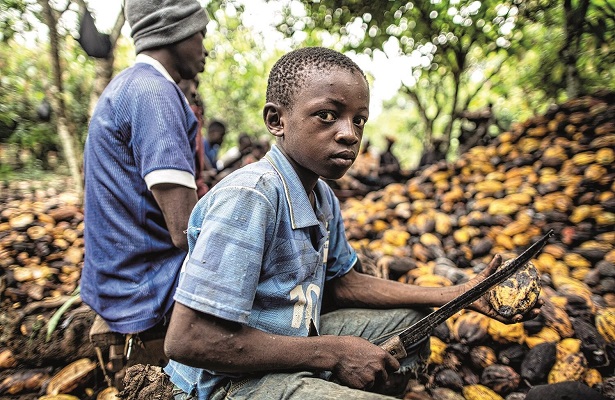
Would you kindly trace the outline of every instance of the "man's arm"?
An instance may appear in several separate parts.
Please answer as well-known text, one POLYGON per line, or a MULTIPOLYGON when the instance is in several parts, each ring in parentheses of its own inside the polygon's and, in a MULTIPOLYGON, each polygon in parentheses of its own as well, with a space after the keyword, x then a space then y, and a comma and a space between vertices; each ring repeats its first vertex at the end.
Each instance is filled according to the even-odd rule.
POLYGON ((236 373, 295 370, 325 370, 332 371, 341 382, 351 387, 365 389, 377 382, 386 380, 389 372, 399 369, 399 363, 384 350, 359 337, 347 336, 331 336, 301 337, 274 335, 238 323, 225 320, 194 310, 176 302, 165 340, 165 352, 169 358, 190 366, 221 372, 236 373))
POLYGON ((189 219, 191 212, 197 201, 197 195, 195 189, 180 185, 167 183, 162 183, 152 186, 151 190, 155 199, 162 211, 174 245, 179 248, 188 251, 187 237, 185 232, 187 228, 189 219))

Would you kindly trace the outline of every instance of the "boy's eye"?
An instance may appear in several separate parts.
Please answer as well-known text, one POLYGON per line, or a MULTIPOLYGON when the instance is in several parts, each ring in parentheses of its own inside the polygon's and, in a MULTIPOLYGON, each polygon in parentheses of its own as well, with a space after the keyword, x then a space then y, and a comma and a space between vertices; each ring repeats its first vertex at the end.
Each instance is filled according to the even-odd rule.
POLYGON ((367 118, 363 117, 356 117, 354 121, 355 125, 360 128, 363 128, 366 122, 367 122, 367 118))
POLYGON ((317 113, 317 115, 318 117, 326 121, 334 121, 336 118, 332 111, 321 111, 317 113))

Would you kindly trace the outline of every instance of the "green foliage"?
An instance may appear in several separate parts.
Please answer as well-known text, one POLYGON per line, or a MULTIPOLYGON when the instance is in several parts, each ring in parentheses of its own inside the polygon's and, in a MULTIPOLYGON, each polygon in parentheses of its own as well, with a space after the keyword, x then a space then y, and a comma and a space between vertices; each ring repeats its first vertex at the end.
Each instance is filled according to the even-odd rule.
POLYGON ((254 34, 241 24, 239 18, 219 8, 213 15, 216 21, 215 26, 207 32, 205 46, 209 52, 204 72, 200 76, 199 91, 204 100, 206 120, 217 119, 224 121, 227 125, 228 134, 222 149, 236 145, 238 134, 245 132, 254 137, 268 134, 262 120, 262 109, 264 105, 268 71, 277 58, 275 54, 268 53, 265 49, 262 37, 254 34))
POLYGON ((37 5, 36 0, 0 0, 0 42, 5 42, 13 38, 16 34, 30 31, 32 30, 34 21, 36 21, 40 9, 37 5))
MULTIPOLYGON (((58 151, 59 143, 54 122, 41 120, 37 113, 37 109, 45 99, 49 99, 51 76, 48 46, 46 42, 32 42, 25 47, 21 41, 11 39, 0 43, 0 113, 0 141, 19 149, 25 149, 31 153, 28 163, 22 165, 14 160, 3 160, 4 163, 11 162, 13 168, 27 168, 31 162, 33 168, 49 168, 47 154, 50 150, 58 151)), ((64 70, 63 81, 65 94, 64 99, 67 118, 76 127, 82 147, 87 131, 89 98, 95 73, 92 60, 85 56, 83 51, 72 37, 68 36, 60 50, 60 56, 64 70)), ((53 119, 55 113, 51 110, 53 119)))

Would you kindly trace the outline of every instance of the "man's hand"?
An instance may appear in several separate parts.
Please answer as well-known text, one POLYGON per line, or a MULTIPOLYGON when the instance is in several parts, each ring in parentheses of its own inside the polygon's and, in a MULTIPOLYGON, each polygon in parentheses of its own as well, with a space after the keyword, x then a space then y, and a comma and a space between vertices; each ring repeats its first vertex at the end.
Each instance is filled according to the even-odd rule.
MULTIPOLYGON (((471 304, 468 308, 482 313, 503 323, 510 324, 519 322, 535 318, 540 313, 540 309, 544 303, 542 299, 539 299, 533 308, 524 314, 517 314, 510 318, 503 317, 492 308, 486 294, 471 304)), ((496 271, 503 261, 501 257, 498 253, 492 260, 486 268, 465 284, 463 290, 464 292, 473 287, 496 271)))
POLYGON ((360 337, 346 336, 339 337, 340 342, 339 346, 340 354, 337 354, 338 361, 332 372, 337 380, 343 384, 352 388, 367 390, 371 389, 375 384, 385 382, 388 378, 388 374, 397 371, 400 367, 399 361, 381 348, 360 337))

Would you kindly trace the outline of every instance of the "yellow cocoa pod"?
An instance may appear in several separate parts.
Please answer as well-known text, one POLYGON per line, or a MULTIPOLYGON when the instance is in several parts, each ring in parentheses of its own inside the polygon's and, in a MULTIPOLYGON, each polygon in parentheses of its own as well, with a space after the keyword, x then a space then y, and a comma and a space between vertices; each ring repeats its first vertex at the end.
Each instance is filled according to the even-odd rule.
POLYGON ((413 283, 418 286, 427 287, 443 287, 452 286, 453 284, 451 280, 445 277, 437 275, 430 274, 428 275, 423 275, 416 278, 413 283))
POLYGON ((572 161, 575 165, 580 166, 587 165, 592 163, 595 162, 596 157, 594 152, 584 152, 576 154, 572 157, 572 161))
POLYGON ((545 253, 541 253, 537 258, 535 261, 535 265, 540 272, 546 272, 550 271, 553 266, 557 262, 555 258, 551 254, 545 253))
POLYGON ((376 220, 372 222, 372 231, 375 232, 382 232, 386 230, 390 227, 389 223, 383 220, 376 220))
POLYGON ((509 224, 502 229, 501 233, 510 237, 514 236, 527 230, 529 223, 525 222, 513 221, 513 222, 509 224))
POLYGON ((556 331, 560 338, 565 338, 572 337, 574 333, 573 327, 569 317, 565 310, 557 306, 547 298, 544 299, 544 304, 541 309, 541 315, 545 318, 546 328, 551 328, 556 331))
POLYGON ((556 244, 547 244, 543 249, 543 253, 541 254, 548 254, 552 255, 555 259, 562 259, 566 252, 566 250, 563 246, 556 244))
POLYGON ((483 385, 477 384, 472 385, 464 386, 462 390, 464 398, 467 400, 504 400, 501 396, 489 388, 483 385))
POLYGON ((583 378, 583 380, 589 387, 593 387, 603 382, 603 380, 602 376, 598 370, 591 368, 593 369, 588 369, 583 378))
POLYGON ((442 247, 442 244, 439 238, 435 235, 431 233, 425 233, 420 236, 419 240, 422 245, 427 246, 433 246, 442 247))
POLYGON ((603 166, 598 164, 591 164, 585 169, 584 176, 587 179, 591 181, 596 182, 600 180, 608 174, 608 170, 603 166))
POLYGON ((577 224, 590 217, 591 215, 592 210, 590 205, 580 205, 574 209, 570 217, 569 218, 570 222, 577 224))
POLYGON ((537 139, 527 137, 523 137, 518 143, 519 149, 524 153, 529 154, 539 149, 540 147, 540 141, 537 139))
POLYGON ((539 344, 547 342, 544 338, 537 336, 527 336, 525 339, 525 343, 530 349, 534 347, 539 344))
POLYGON ((615 161, 615 151, 611 148, 600 148, 600 149, 596 151, 595 157, 595 161, 600 164, 605 165, 612 165, 615 161))
POLYGON ((431 353, 428 362, 430 364, 434 364, 439 365, 443 363, 446 350, 447 344, 437 337, 433 336, 430 336, 430 343, 431 353))
POLYGON ((548 270, 548 271, 551 275, 552 276, 559 276, 568 277, 569 275, 569 268, 565 263, 560 261, 556 261, 555 263, 551 264, 551 266, 548 270))
POLYGON ((46 392, 47 395, 57 395, 73 389, 76 385, 96 368, 96 363, 86 358, 82 358, 66 366, 55 375, 52 378, 49 382, 46 392))
POLYGON ((582 381, 587 371, 587 361, 583 353, 577 352, 568 355, 561 360, 556 361, 548 376, 548 383, 551 384, 567 381, 582 381))
POLYGON ((615 307, 608 307, 598 310, 595 319, 596 328, 603 338, 609 343, 615 343, 615 307))
POLYGON ((554 305, 560 308, 565 309, 566 306, 568 302, 568 299, 564 296, 551 296, 549 299, 554 305))
POLYGON ((494 319, 489 320, 488 332, 491 337, 497 342, 502 343, 517 343, 521 344, 525 341, 526 335, 524 328, 522 323, 509 324, 505 324, 498 321, 494 319))
POLYGON ((484 180, 476 183, 475 187, 477 191, 482 193, 489 194, 493 194, 502 191, 504 187, 503 183, 498 181, 492 180, 484 180))
POLYGON ((556 356, 557 360, 562 360, 570 354, 579 352, 581 348, 581 340, 574 338, 565 338, 556 344, 556 356))
POLYGON ((544 326, 535 336, 541 338, 546 342, 557 342, 561 340, 560 336, 556 330, 548 326, 544 326))
POLYGON ((406 231, 404 231, 393 229, 389 229, 383 232, 383 240, 384 242, 397 247, 405 246, 410 238, 410 234, 406 231))
POLYGON ((567 253, 564 257, 564 261, 569 267, 574 268, 589 268, 593 265, 589 261, 579 254, 575 253, 567 253))
POLYGON ((510 215, 515 213, 519 210, 520 206, 518 204, 512 203, 505 199, 496 199, 491 202, 488 207, 488 213, 491 215, 510 215))
POLYGON ((500 246, 508 250, 513 250, 515 247, 514 243, 511 237, 504 234, 498 234, 495 239, 495 243, 500 246))
MULTIPOLYGON (((507 279, 498 285, 489 290, 486 295, 491 306, 501 315, 507 318, 510 318, 517 314, 523 314, 532 309, 539 297, 541 286, 538 271, 532 262, 528 262, 507 279)), ((503 268, 512 261, 508 260, 499 268, 503 268)))
POLYGON ((615 224, 615 213, 607 212, 606 211, 594 216, 594 220, 595 219, 597 224, 600 225, 611 225, 615 224))

